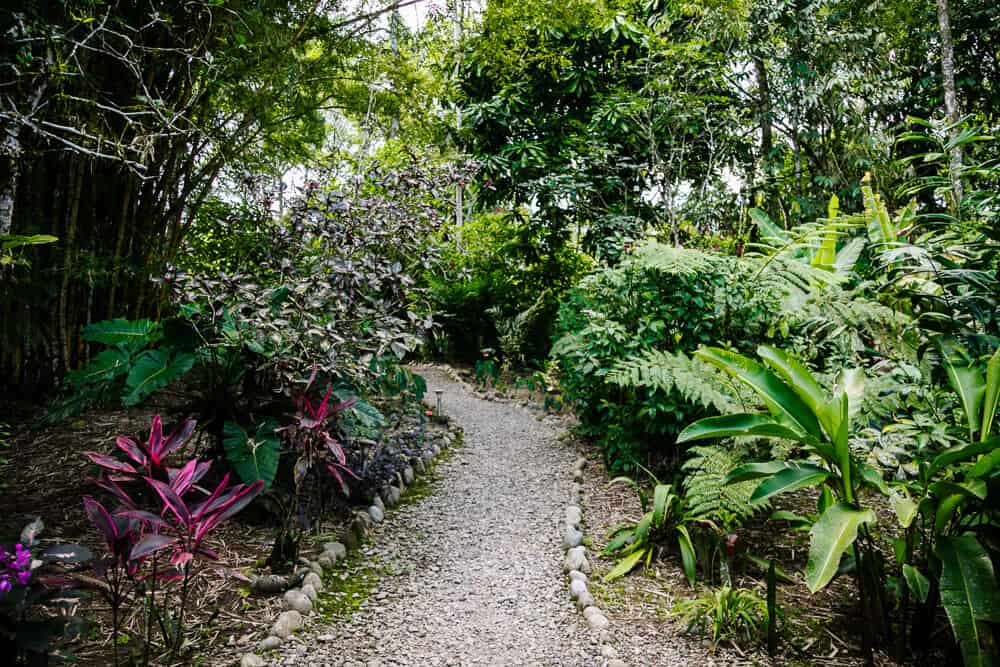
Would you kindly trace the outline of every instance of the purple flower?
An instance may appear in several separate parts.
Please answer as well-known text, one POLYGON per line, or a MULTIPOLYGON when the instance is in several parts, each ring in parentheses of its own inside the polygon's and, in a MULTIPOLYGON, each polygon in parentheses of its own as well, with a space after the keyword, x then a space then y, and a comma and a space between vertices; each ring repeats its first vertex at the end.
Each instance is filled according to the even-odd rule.
POLYGON ((12 586, 9 579, 9 575, 5 574, 0 574, 0 594, 5 594, 9 592, 12 588, 12 586))
POLYGON ((0 546, 0 595, 5 595, 12 590, 15 581, 20 586, 26 586, 31 576, 31 555, 29 550, 19 543, 15 545, 13 554, 0 546))

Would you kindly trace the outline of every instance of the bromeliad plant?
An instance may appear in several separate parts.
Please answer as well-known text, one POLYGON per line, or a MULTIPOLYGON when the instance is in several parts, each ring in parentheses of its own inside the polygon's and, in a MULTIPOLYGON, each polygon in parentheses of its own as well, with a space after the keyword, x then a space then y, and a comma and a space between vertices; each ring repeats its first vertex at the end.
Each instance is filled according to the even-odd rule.
POLYGON ((727 483, 761 480, 750 500, 759 503, 781 494, 809 487, 819 488, 818 517, 810 531, 810 549, 804 577, 811 593, 823 589, 841 570, 854 568, 865 618, 865 651, 869 654, 875 643, 870 631, 887 634, 881 556, 872 542, 869 526, 876 522, 874 511, 860 505, 860 493, 864 487, 884 494, 888 489, 879 472, 852 454, 849 441, 851 433, 850 401, 845 378, 833 394, 823 389, 805 366, 779 349, 762 345, 757 351, 763 363, 723 349, 707 348, 695 352, 698 357, 717 367, 754 392, 766 407, 767 413, 730 414, 706 418, 689 425, 679 436, 678 442, 735 437, 778 438, 795 443, 803 455, 796 460, 759 462, 741 466, 727 476, 727 483))
POLYGON ((652 508, 647 511, 648 498, 640 485, 630 478, 622 477, 612 480, 612 484, 623 483, 633 486, 637 491, 644 514, 638 523, 620 523, 609 532, 610 542, 604 550, 605 555, 618 553, 621 558, 614 568, 603 578, 606 583, 627 574, 643 562, 648 566, 658 551, 664 548, 665 543, 675 539, 680 551, 684 573, 693 587, 696 579, 696 554, 687 524, 695 519, 687 512, 685 500, 675 492, 671 484, 662 484, 650 474, 655 483, 652 508))

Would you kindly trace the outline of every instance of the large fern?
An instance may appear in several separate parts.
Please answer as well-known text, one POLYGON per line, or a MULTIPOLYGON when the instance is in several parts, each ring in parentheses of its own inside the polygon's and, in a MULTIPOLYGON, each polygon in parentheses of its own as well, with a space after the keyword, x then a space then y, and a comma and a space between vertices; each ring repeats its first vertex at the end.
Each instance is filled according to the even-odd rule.
POLYGON ((682 466, 685 476, 683 482, 687 501, 691 512, 697 517, 717 517, 721 514, 729 514, 740 520, 744 520, 752 516, 767 506, 767 502, 750 503, 750 497, 758 484, 757 480, 725 485, 725 478, 733 470, 745 462, 737 450, 721 445, 712 446, 694 446, 689 448, 690 457, 682 466))
POLYGON ((688 401, 724 413, 737 408, 727 385, 712 367, 697 359, 678 352, 673 353, 656 350, 646 350, 617 363, 606 376, 606 381, 621 387, 659 389, 667 392, 676 391, 688 401))

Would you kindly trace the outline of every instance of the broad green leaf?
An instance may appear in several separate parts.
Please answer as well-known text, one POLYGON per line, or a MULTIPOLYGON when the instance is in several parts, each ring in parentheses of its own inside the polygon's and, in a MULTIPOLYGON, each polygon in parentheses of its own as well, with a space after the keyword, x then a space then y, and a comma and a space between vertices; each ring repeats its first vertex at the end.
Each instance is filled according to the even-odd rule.
POLYGON ((757 208, 752 208, 747 212, 757 226, 758 230, 758 234, 761 240, 772 245, 778 245, 790 243, 792 239, 787 232, 776 225, 765 212, 757 208))
POLYGON ((762 360, 790 386, 814 413, 818 413, 821 407, 830 401, 830 394, 818 384, 808 368, 782 350, 769 346, 760 346, 756 351, 762 360))
POLYGON ((652 526, 659 528, 662 525, 667 509, 668 504, 673 497, 671 485, 657 485, 654 491, 652 526))
POLYGON ((696 582, 696 553, 689 534, 685 526, 677 526, 678 543, 680 548, 682 563, 682 567, 692 589, 696 582))
POLYGON ((168 385, 186 373, 193 367, 195 360, 194 355, 186 353, 171 355, 168 351, 161 349, 147 351, 138 356, 126 379, 125 393, 122 399, 124 406, 134 406, 151 394, 168 385))
POLYGON ((988 453, 981 457, 969 471, 966 476, 970 479, 975 479, 989 476, 1000 467, 1000 448, 988 453))
POLYGON ((986 376, 982 423, 980 431, 980 440, 986 440, 990 435, 1000 399, 1000 346, 988 361, 986 368, 986 376))
POLYGON ((913 501, 908 492, 904 489, 895 489, 889 495, 889 502, 900 524, 904 528, 909 528, 918 513, 918 505, 913 501))
POLYGON ((939 498, 944 498, 951 495, 963 495, 976 500, 986 500, 987 489, 985 482, 981 480, 972 480, 962 483, 955 482, 948 480, 942 480, 930 485, 929 489, 933 494, 939 498))
POLYGON ((845 503, 838 503, 828 508, 820 517, 810 532, 810 548, 808 561, 806 567, 806 579, 809 590, 813 593, 825 587, 836 574, 842 555, 856 540, 859 527, 865 523, 874 523, 876 519, 875 514, 869 509, 861 510, 845 503))
POLYGON ((790 492, 803 488, 820 485, 831 475, 829 471, 817 466, 806 464, 799 466, 786 468, 761 483, 754 491, 750 499, 750 503, 761 503, 778 494, 790 492))
POLYGON ((82 331, 82 338, 89 342, 96 342, 108 345, 125 345, 131 349, 136 351, 162 338, 162 328, 160 324, 147 319, 139 320, 120 319, 97 322, 84 327, 82 331))
POLYGON ((927 477, 932 478, 942 469, 952 464, 973 459, 982 454, 986 454, 1000 448, 1000 436, 988 440, 961 445, 947 449, 934 458, 928 469, 927 477))
POLYGON ((917 599, 922 603, 926 601, 928 595, 930 584, 929 580, 916 568, 909 564, 904 564, 902 570, 907 586, 917 599))
POLYGON ((973 536, 942 537, 938 539, 935 550, 942 566, 940 581, 940 591, 941 603, 947 615, 957 642, 960 646, 966 667, 983 667, 994 663, 994 656, 990 655, 985 645, 989 640, 990 631, 982 622, 1000 622, 1000 591, 997 586, 993 566, 988 554, 973 536))
POLYGON ((753 360, 738 354, 718 348, 702 348, 695 353, 699 358, 719 368, 755 391, 765 404, 770 412, 777 417, 785 417, 805 432, 817 438, 822 438, 822 432, 816 415, 791 387, 783 382, 774 372, 753 360))
POLYGON ((129 368, 130 357, 127 352, 118 348, 110 348, 100 352, 82 369, 68 372, 67 377, 72 384, 78 387, 101 381, 110 380, 126 373, 129 368))
POLYGON ((267 420, 257 427, 254 437, 250 438, 246 431, 237 424, 228 421, 224 424, 223 443, 227 459, 244 483, 252 484, 257 481, 263 481, 265 490, 272 484, 277 471, 280 453, 280 440, 276 432, 278 427, 276 422, 267 420))
POLYGON ((964 493, 957 493, 942 498, 938 503, 935 513, 935 532, 939 534, 943 534, 957 511, 967 497, 964 493))
POLYGON ((974 439, 975 433, 981 424, 980 419, 981 408, 986 387, 983 377, 979 369, 969 363, 968 354, 960 344, 952 339, 938 338, 937 342, 942 356, 942 363, 946 371, 953 390, 958 394, 967 421, 970 441, 974 439))
POLYGON ((2 235, 0 238, 0 245, 5 250, 10 250, 19 247, 52 243, 58 241, 57 237, 49 235, 2 235))
POLYGON ((759 437, 780 438, 798 441, 802 439, 804 434, 777 421, 772 417, 763 415, 747 414, 732 414, 705 418, 697 421, 685 428, 678 437, 677 442, 688 442, 697 440, 733 437, 759 437))
POLYGON ((621 559, 616 565, 602 580, 607 583, 623 576, 627 574, 636 567, 646 554, 647 550, 643 549, 636 551, 621 559))
POLYGON ((770 461, 771 462, 752 463, 741 465, 730 472, 725 478, 723 484, 727 485, 771 476, 796 464, 796 462, 770 461))

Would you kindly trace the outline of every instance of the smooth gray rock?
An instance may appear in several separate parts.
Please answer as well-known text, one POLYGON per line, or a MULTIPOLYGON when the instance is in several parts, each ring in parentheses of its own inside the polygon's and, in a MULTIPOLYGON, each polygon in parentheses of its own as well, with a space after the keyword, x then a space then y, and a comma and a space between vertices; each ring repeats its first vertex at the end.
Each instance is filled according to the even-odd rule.
POLYGON ((574 469, 584 469, 587 464, 587 459, 584 457, 580 457, 575 460, 574 465, 574 469))
POLYGON ((325 569, 329 569, 335 565, 336 560, 337 559, 327 552, 324 552, 318 557, 316 562, 320 565, 325 569))
POLYGON ((312 584, 303 584, 301 588, 302 593, 306 595, 310 600, 310 601, 315 602, 318 598, 318 593, 312 584))
POLYGON ((276 649, 283 643, 283 639, 274 635, 270 635, 263 639, 259 644, 259 650, 264 651, 268 651, 276 649))
MULTIPOLYGON (((598 631, 603 630, 609 627, 610 623, 606 616, 602 613, 598 612, 587 618, 588 623, 591 629, 598 631)), ((587 608, 593 608, 592 606, 587 608)))
POLYGON ((574 469, 573 474, 573 478, 575 482, 582 482, 583 478, 583 469, 574 469))
POLYGON ((628 667, 626 662, 620 659, 614 659, 607 662, 607 667, 628 667))
POLYGON ((317 593, 322 592, 324 587, 321 578, 314 573, 310 572, 303 580, 302 585, 310 585, 317 593))
POLYGON ((585 591, 577 597, 576 602, 577 607, 582 610, 595 605, 596 602, 592 594, 588 591, 585 591))
POLYGON ((288 608, 297 611, 303 615, 309 615, 312 611, 312 603, 309 597, 299 589, 289 589, 284 596, 284 601, 288 608))
POLYGON ((396 486, 389 485, 391 486, 386 487, 386 493, 384 497, 385 504, 390 507, 398 505, 401 499, 401 490, 396 486))
POLYGON ((581 545, 583 541, 583 534, 572 525, 567 524, 564 529, 562 545, 564 549, 571 549, 581 545))
POLYGON ((338 542, 324 544, 324 552, 331 554, 334 558, 338 560, 346 556, 346 548, 342 543, 338 542))
POLYGON ((567 524, 578 527, 582 522, 582 512, 581 508, 575 505, 569 505, 565 511, 565 520, 567 524))
POLYGON ((368 508, 367 513, 371 518, 373 522, 377 524, 382 522, 385 518, 383 509, 382 511, 377 505, 373 505, 368 508))
POLYGON ((383 500, 377 493, 372 502, 372 504, 380 509, 384 515, 386 508, 383 500))
POLYGON ((569 571, 569 578, 571 581, 578 580, 582 581, 586 583, 588 579, 587 575, 577 570, 569 571))
POLYGON ((601 649, 601 655, 606 658, 613 659, 618 657, 618 651, 613 646, 605 644, 601 649))
POLYGON ((586 574, 592 573, 591 567, 586 555, 586 548, 583 546, 577 546, 568 550, 564 563, 564 569, 568 572, 573 570, 577 570, 586 574))
POLYGON ((415 474, 413 469, 410 465, 403 469, 403 480, 406 485, 412 485, 415 478, 415 474))
POLYGON ((587 592, 587 588, 586 583, 580 580, 571 580, 569 588, 571 599, 578 599, 582 594, 587 592))
POLYGON ((245 653, 240 660, 240 667, 265 667, 267 663, 259 656, 253 653, 245 653))
POLYGON ((285 639, 289 637, 297 630, 302 627, 303 621, 302 615, 298 611, 292 610, 281 612, 272 626, 270 634, 285 639))

